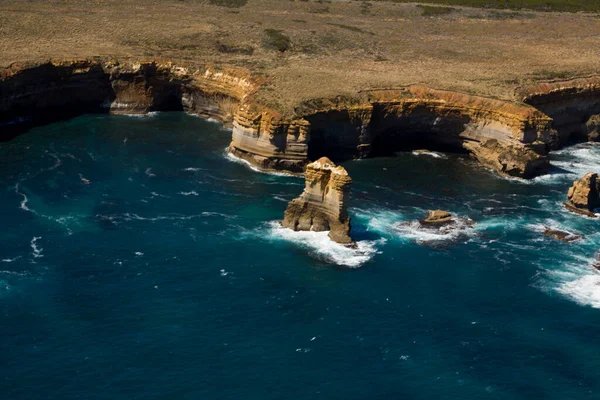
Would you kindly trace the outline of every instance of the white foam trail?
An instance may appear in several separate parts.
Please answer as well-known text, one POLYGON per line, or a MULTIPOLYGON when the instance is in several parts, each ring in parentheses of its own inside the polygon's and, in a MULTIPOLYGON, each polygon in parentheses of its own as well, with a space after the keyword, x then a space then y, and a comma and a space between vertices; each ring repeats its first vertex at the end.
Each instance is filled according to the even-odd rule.
POLYGON ((35 214, 37 214, 36 212, 28 207, 27 208, 28 198, 24 193, 20 192, 19 187, 20 183, 17 183, 15 186, 15 192, 23 197, 23 199, 20 203, 20 208, 25 211, 31 212, 35 214))
POLYGON ((199 194, 195 191, 191 191, 189 192, 179 192, 178 194, 185 196, 198 196, 199 194))
POLYGON ((90 180, 86 178, 80 173, 79 172, 79 177, 82 182, 87 185, 88 184, 90 184, 90 180))
POLYGON ((447 158, 446 156, 440 153, 432 151, 412 151, 412 155, 419 156, 423 155, 432 157, 437 158, 443 159, 447 158))
POLYGON ((228 148, 225 148, 224 153, 226 159, 232 162, 240 164, 245 166, 253 171, 269 175, 290 177, 289 176, 297 177, 300 175, 298 174, 289 173, 285 172, 265 171, 256 167, 246 160, 240 158, 234 155, 228 151, 228 148))
POLYGON ((170 196, 161 194, 153 191, 152 190, 151 195, 154 197, 171 198, 170 196))
POLYGON ((137 214, 133 213, 128 213, 117 215, 105 215, 97 214, 95 218, 100 218, 112 221, 116 219, 122 218, 126 221, 137 220, 144 221, 148 221, 155 222, 153 221, 172 220, 190 220, 198 218, 207 217, 217 216, 222 217, 228 219, 236 219, 238 216, 231 215, 215 212, 202 212, 201 214, 191 215, 186 216, 180 215, 169 215, 154 217, 142 217, 137 214))
POLYGON ((155 177, 156 175, 152 173, 152 168, 148 168, 145 170, 145 174, 149 177, 155 177))
POLYGON ((30 245, 32 249, 32 254, 34 258, 40 258, 44 257, 42 253, 43 249, 43 248, 37 246, 37 241, 43 237, 33 237, 33 238, 30 243, 30 245))
MULTIPOLYGON (((141 113, 118 113, 118 115, 127 116, 125 117, 142 118, 149 118, 157 116, 160 113, 157 111, 151 111, 153 112, 141 113)), ((125 103, 112 103, 110 108, 116 108, 117 111, 120 108, 129 108, 130 105, 125 103)))
POLYGON ((9 263, 13 262, 21 258, 21 256, 16 256, 18 257, 3 259, 1 260, 2 262, 9 263))
POLYGON ((183 171, 189 171, 194 172, 206 170, 202 168, 187 167, 189 168, 184 168, 183 171))
POLYGON ((387 241, 383 239, 371 241, 360 241, 356 243, 356 248, 350 248, 332 241, 328 236, 328 232, 312 232, 302 231, 298 232, 282 227, 278 221, 273 221, 269 223, 269 230, 268 234, 270 239, 290 241, 302 247, 309 249, 311 253, 329 263, 335 264, 352 268, 358 268, 371 259, 378 253, 377 246, 383 244, 387 241))
POLYGON ((395 232, 394 228, 395 224, 403 220, 403 216, 399 213, 386 210, 379 210, 373 211, 354 208, 350 211, 359 219, 366 220, 365 223, 369 229, 380 233, 393 235, 395 232))

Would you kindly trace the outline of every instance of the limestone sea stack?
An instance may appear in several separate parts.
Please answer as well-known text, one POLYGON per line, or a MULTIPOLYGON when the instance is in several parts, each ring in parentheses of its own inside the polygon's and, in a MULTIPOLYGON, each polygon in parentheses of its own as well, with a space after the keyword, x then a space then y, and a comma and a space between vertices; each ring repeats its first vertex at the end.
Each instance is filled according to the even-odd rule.
POLYGON ((333 241, 343 244, 354 244, 349 234, 351 228, 350 223, 350 218, 347 211, 350 185, 352 181, 344 167, 337 166, 325 156, 318 160, 307 165, 305 173, 305 189, 299 197, 290 201, 284 215, 282 226, 297 231, 329 231, 329 236, 333 241))
POLYGON ((570 211, 590 217, 595 218, 596 216, 593 211, 596 208, 600 207, 600 183, 598 180, 598 173, 590 172, 583 176, 581 179, 574 181, 573 185, 568 192, 568 200, 565 204, 565 207, 570 211))

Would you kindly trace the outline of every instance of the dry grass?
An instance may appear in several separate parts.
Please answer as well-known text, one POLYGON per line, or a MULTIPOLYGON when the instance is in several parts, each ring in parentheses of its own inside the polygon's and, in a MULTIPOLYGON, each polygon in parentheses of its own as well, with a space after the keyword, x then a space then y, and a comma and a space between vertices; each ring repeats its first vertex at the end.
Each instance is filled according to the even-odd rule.
POLYGON ((593 15, 483 10, 453 7, 453 12, 424 16, 424 8, 411 4, 332 1, 318 3, 313 1, 263 0, 233 1, 227 4, 240 7, 225 7, 208 0, 42 0, 5 0, 0 3, 0 64, 55 58, 88 57, 96 56, 135 59, 166 58, 184 65, 205 64, 237 66, 270 77, 269 89, 258 93, 263 102, 289 112, 302 100, 340 95, 353 96, 363 88, 396 88, 411 84, 420 83, 434 88, 456 90, 501 99, 514 99, 514 90, 519 85, 548 79, 583 76, 599 73, 600 57, 597 38, 600 34, 600 19, 593 15))

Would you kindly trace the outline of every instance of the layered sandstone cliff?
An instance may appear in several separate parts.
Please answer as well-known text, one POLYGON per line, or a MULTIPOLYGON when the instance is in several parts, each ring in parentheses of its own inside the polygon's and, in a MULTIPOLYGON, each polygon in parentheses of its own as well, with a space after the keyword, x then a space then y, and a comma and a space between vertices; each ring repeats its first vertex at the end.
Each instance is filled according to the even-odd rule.
POLYGON ((14 65, 0 71, 0 124, 3 128, 0 134, 0 140, 5 140, 19 133, 20 124, 14 122, 27 122, 33 124, 89 112, 108 113, 145 113, 151 111, 181 110, 212 118, 230 125, 239 106, 251 92, 258 87, 258 83, 242 72, 232 70, 220 71, 207 67, 193 69, 176 66, 169 62, 150 61, 121 63, 114 60, 77 59, 73 60, 50 61, 39 65, 14 65))
POLYGON ((532 105, 552 118, 552 126, 557 132, 555 147, 563 146, 570 143, 592 140, 597 141, 600 137, 598 131, 600 116, 600 77, 591 77, 571 80, 548 82, 521 88, 517 92, 525 103, 532 105))
POLYGON ((282 226, 297 231, 329 231, 329 236, 333 241, 343 244, 351 244, 350 231, 350 218, 347 211, 349 188, 352 181, 343 167, 337 166, 325 156, 306 166, 305 176, 306 184, 304 191, 300 196, 289 203, 284 215, 282 226))
POLYGON ((598 179, 598 173, 590 172, 585 175, 580 179, 575 181, 568 192, 568 199, 564 206, 570 211, 590 217, 595 218, 596 216, 593 210, 600 207, 600 182, 598 179))
POLYGON ((33 124, 90 112, 111 113, 143 113, 151 111, 181 110, 212 118, 232 127, 231 153, 264 170, 282 170, 301 173, 308 162, 324 156, 337 160, 387 155, 400 150, 420 148, 468 153, 484 166, 510 176, 529 178, 545 173, 549 167, 548 152, 574 140, 596 140, 600 135, 600 77, 531 86, 518 91, 523 103, 496 100, 454 92, 436 90, 416 85, 394 90, 367 90, 350 97, 306 101, 296 107, 294 113, 284 115, 257 102, 254 95, 265 81, 240 70, 192 66, 184 67, 161 61, 133 62, 93 59, 55 61, 29 65, 14 65, 0 71, 0 140, 6 140, 24 131, 33 124))
POLYGON ((300 105, 293 119, 283 120, 267 113, 245 109, 235 117, 230 151, 264 169, 288 169, 300 171, 307 161, 325 155, 338 160, 374 156, 407 148, 439 148, 445 150, 467 152, 483 165, 506 175, 528 178, 545 173, 549 166, 547 155, 556 140, 550 118, 530 106, 514 104, 467 95, 429 89, 419 86, 413 86, 403 90, 373 91, 362 93, 360 98, 321 100, 300 105))

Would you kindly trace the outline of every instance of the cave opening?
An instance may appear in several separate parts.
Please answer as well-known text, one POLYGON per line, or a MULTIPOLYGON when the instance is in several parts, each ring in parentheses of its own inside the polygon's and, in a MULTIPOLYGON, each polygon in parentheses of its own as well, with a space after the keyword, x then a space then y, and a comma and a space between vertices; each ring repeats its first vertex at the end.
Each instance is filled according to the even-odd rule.
POLYGON ((468 138, 463 135, 471 117, 458 113, 440 115, 437 110, 427 106, 415 107, 408 112, 396 113, 382 107, 375 107, 368 123, 356 118, 352 118, 347 111, 338 111, 315 114, 307 118, 311 124, 311 132, 308 147, 308 158, 312 161, 326 155, 335 162, 356 158, 393 156, 397 153, 421 150, 460 154, 466 154, 467 151, 463 145, 468 138))

